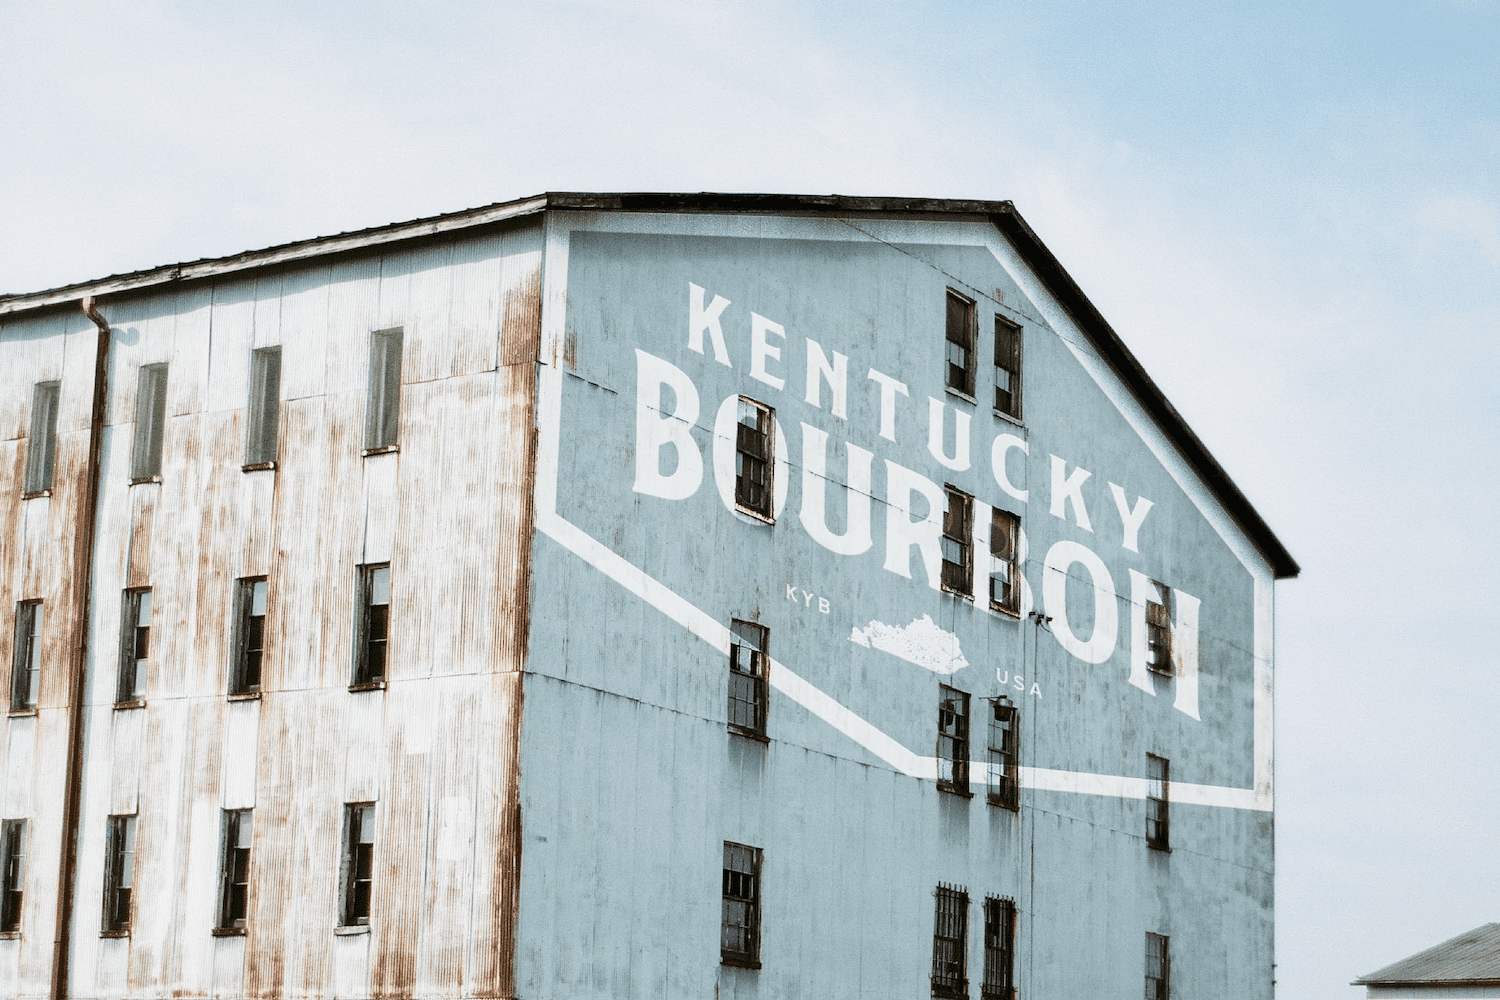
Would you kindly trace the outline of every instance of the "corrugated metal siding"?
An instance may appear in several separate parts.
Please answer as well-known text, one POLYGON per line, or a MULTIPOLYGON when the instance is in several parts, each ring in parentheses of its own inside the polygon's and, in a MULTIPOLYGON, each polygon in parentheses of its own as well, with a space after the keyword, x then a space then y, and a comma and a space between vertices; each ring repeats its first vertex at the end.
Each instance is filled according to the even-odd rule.
MULTIPOLYGON (((518 830, 516 745, 526 630, 540 233, 536 226, 435 244, 99 304, 113 330, 100 499, 72 970, 73 994, 98 997, 221 996, 278 997, 512 996, 518 830), (343 806, 352 801, 377 801, 375 896, 369 933, 335 936, 343 806), (350 693, 358 565, 392 563, 392 643, 386 689, 350 693), (399 325, 405 331, 399 452, 362 457, 370 332, 399 325), (221 809, 255 808, 249 921, 245 936, 214 937, 221 809), (268 576, 267 646, 260 699, 226 699, 235 579, 268 576), (250 350, 282 346, 281 448, 276 471, 243 471, 250 350), (99 937, 106 817, 138 813, 137 885, 130 937, 99 937), (113 708, 123 588, 153 588, 152 658, 143 709, 113 708), (161 482, 128 485, 139 366, 170 364, 161 482)), ((22 594, 47 600, 42 712, 8 720, 0 767, 5 816, 34 816, 23 937, 0 943, 0 997, 45 995, 49 983, 64 764, 66 677, 72 527, 87 449, 93 327, 79 312, 0 322, 0 508, 7 520, 0 538, 0 679, 8 679, 14 603, 22 594), (20 501, 32 383, 63 377, 57 486, 51 499, 20 501)))

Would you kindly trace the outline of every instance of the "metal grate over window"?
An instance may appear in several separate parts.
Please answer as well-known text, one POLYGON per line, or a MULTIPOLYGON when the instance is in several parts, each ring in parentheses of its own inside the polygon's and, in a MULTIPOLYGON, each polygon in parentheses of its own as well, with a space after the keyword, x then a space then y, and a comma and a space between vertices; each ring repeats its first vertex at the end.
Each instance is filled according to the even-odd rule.
POLYGON ((57 423, 61 383, 54 381, 35 384, 27 448, 27 460, 23 492, 36 493, 53 488, 57 445, 57 423))
POLYGON ((1169 760, 1149 753, 1147 759, 1146 837, 1149 847, 1158 850, 1169 850, 1169 760))
POLYGON ((161 474, 168 368, 166 364, 143 365, 139 370, 138 389, 132 458, 132 480, 150 479, 161 474))
POLYGON ((1016 925, 1017 912, 1014 901, 1008 898, 988 897, 984 904, 984 976, 981 992, 983 1000, 1015 1000, 1014 965, 1016 925))
POLYGON ((728 724, 733 731, 760 738, 765 737, 768 701, 768 631, 765 627, 752 623, 735 620, 731 623, 728 699, 728 724))
POLYGON ((280 398, 281 347, 269 347, 253 351, 252 356, 249 407, 249 421, 245 465, 262 465, 274 462, 277 458, 279 426, 280 398))
POLYGON ((987 775, 988 801, 994 805, 1013 810, 1018 809, 1019 796, 1017 708, 1004 697, 991 700, 991 717, 989 721, 987 775))
POLYGON ((945 790, 970 795, 968 774, 969 752, 969 694, 940 684, 940 695, 937 748, 938 788, 945 790))
POLYGON ((761 849, 724 841, 721 935, 721 961, 727 964, 759 967, 760 877, 762 854, 761 849))
POLYGON ((366 450, 391 449, 397 445, 399 427, 403 332, 400 328, 375 332, 371 336, 369 371, 369 385, 366 420, 366 450))
POLYGON ((966 961, 968 895, 964 888, 940 883, 935 892, 935 922, 931 979, 931 991, 934 996, 957 998, 966 998, 968 994, 966 961))
POLYGON ((735 496, 737 506, 767 518, 773 517, 772 492, 772 412, 769 407, 741 396, 738 405, 737 419, 735 496))

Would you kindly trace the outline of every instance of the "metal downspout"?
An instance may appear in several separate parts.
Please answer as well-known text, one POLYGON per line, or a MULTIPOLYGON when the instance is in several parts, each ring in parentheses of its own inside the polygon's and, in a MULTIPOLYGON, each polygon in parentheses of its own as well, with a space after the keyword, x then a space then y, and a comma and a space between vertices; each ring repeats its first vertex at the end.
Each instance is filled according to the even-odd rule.
POLYGON ((82 310, 98 329, 87 462, 81 510, 74 536, 73 582, 79 591, 68 685, 68 744, 63 825, 63 839, 58 885, 58 899, 52 972, 52 1000, 65 1000, 69 996, 71 927, 73 916, 84 742, 84 704, 97 510, 107 382, 107 368, 111 335, 109 324, 98 312, 93 295, 80 300, 82 310))

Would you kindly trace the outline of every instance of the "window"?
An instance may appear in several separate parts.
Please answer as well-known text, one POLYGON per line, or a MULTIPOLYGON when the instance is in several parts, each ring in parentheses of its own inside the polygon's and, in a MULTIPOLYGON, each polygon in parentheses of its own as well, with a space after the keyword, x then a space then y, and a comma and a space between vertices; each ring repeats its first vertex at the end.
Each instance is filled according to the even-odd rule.
POLYGON ((57 426, 60 382, 37 383, 34 390, 24 487, 24 493, 38 493, 53 487, 57 444, 57 426))
POLYGON ((131 922, 131 907, 136 840, 136 817, 132 815, 109 816, 105 878, 103 930, 106 934, 128 932, 131 922))
POLYGON ((970 794, 968 776, 969 744, 969 694, 940 684, 939 724, 937 746, 938 788, 966 795, 970 794))
POLYGON ((389 637, 390 573, 389 564, 360 566, 360 598, 355 671, 353 682, 355 687, 380 684, 385 681, 387 674, 387 656, 389 637))
POLYGON ((161 470, 168 367, 165 363, 140 367, 132 459, 132 479, 138 481, 160 476, 161 470))
POLYGON ((972 531, 972 497, 948 485, 945 490, 947 500, 943 523, 941 581, 943 589, 963 595, 972 595, 972 568, 973 554, 972 531))
POLYGON ((341 876, 341 926, 369 925, 372 886, 375 807, 374 803, 346 804, 344 826, 344 845, 341 876))
POLYGON ((1020 614, 1020 568, 1018 556, 1019 518, 1013 514, 997 509, 992 511, 990 537, 991 570, 989 580, 991 608, 1016 615, 1020 614))
POLYGON ((0 933, 16 933, 20 927, 24 887, 26 839, 26 819, 9 819, 0 824, 0 933))
POLYGON ((768 697, 767 678, 768 671, 767 652, 768 629, 756 624, 736 620, 731 623, 728 704, 728 721, 731 730, 742 734, 761 738, 765 738, 768 697))
POLYGON ((1147 794, 1146 839, 1151 848, 1164 851, 1169 850, 1169 817, 1168 810, 1169 760, 1149 753, 1147 759, 1147 794))
POLYGON ((1021 416, 1021 366, 1022 328, 998 315, 995 318, 995 389, 994 410, 1018 420, 1021 416))
POLYGON ((722 888, 721 957, 722 963, 759 968, 760 893, 759 889, 762 854, 760 849, 725 841, 722 888))
POLYGON ((235 659, 232 665, 229 694, 253 694, 260 690, 265 642, 265 621, 267 610, 267 583, 264 577, 238 579, 235 600, 235 659))
POLYGON ((935 921, 931 990, 934 996, 968 998, 968 985, 966 974, 967 919, 968 898, 966 889, 940 884, 936 890, 935 921))
POLYGON ((42 648, 41 636, 42 616, 42 601, 33 600, 20 602, 17 606, 11 689, 11 711, 25 711, 35 708, 38 699, 42 648))
POLYGON ((1145 614, 1147 639, 1147 669, 1153 673, 1165 676, 1172 676, 1171 653, 1171 612, 1172 596, 1170 588, 1163 584, 1153 581, 1153 585, 1161 597, 1161 601, 1148 601, 1145 614))
POLYGON ((152 593, 150 589, 125 590, 123 602, 122 640, 116 700, 117 704, 133 704, 139 702, 143 696, 149 665, 150 636, 152 617, 152 593))
POLYGON ((992 700, 988 744, 988 800, 991 804, 1013 810, 1018 809, 1018 794, 1019 784, 1018 765, 1017 708, 1004 697, 992 700))
POLYGON ((988 896, 984 904, 984 977, 981 993, 983 1000, 1014 1000, 1016 993, 1014 982, 1014 966, 1016 919, 1016 908, 1013 900, 988 896))
POLYGON ((369 394, 367 408, 366 450, 392 449, 397 445, 398 439, 403 332, 400 328, 372 333, 369 370, 369 394))
POLYGON ((1145 1000, 1169 1000, 1170 959, 1169 954, 1169 937, 1148 932, 1145 936, 1146 942, 1145 977, 1145 1000))
POLYGON ((264 465, 275 462, 277 455, 280 401, 281 347, 271 347, 252 351, 247 447, 245 465, 264 465))
POLYGON ((250 850, 253 827, 253 809, 223 810, 222 817, 218 931, 243 931, 246 924, 250 850))
POLYGON ((952 289, 947 290, 946 342, 946 384, 948 388, 970 396, 974 395, 976 366, 974 349, 976 337, 975 312, 974 301, 952 289))
POLYGON ((736 455, 736 475, 735 496, 737 506, 766 518, 773 517, 772 496, 772 410, 762 404, 741 396, 738 407, 736 455))

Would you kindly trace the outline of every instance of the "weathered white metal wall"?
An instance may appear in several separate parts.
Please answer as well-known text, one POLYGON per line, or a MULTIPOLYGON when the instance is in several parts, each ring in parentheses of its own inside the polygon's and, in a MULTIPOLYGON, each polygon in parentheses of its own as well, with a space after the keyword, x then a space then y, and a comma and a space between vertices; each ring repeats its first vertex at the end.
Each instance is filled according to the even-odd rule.
MULTIPOLYGON (((317 263, 100 303, 113 329, 88 679, 86 758, 73 941, 72 991, 75 996, 510 996, 520 675, 527 625, 532 405, 541 259, 540 227, 534 226, 317 263), (335 934, 342 805, 378 802, 373 912, 368 933, 335 934), (384 690, 349 692, 358 564, 392 563, 390 668, 384 690), (399 452, 362 457, 370 332, 398 326, 405 330, 399 452), (269 577, 268 640, 260 698, 226 699, 234 580, 260 574, 269 577), (248 933, 213 937, 221 809, 255 808, 248 933), (282 346, 281 446, 276 470, 243 472, 250 351, 282 346), (138 815, 137 885, 129 937, 100 937, 106 818, 119 812, 138 815), (170 364, 162 481, 129 485, 129 463, 139 365, 170 364), (153 588, 152 654, 144 708, 114 708, 123 588, 153 588)), ((63 761, 62 626, 50 609, 67 605, 65 509, 86 448, 93 327, 79 312, 0 326, 6 371, 0 406, 0 464, 8 523, 0 539, 0 608, 24 593, 49 600, 41 713, 9 720, 3 767, 5 814, 35 817, 21 937, 0 943, 0 996, 45 995, 49 981, 63 761), (19 500, 31 386, 64 368, 59 491, 49 500, 19 500)), ((8 613, 0 653, 8 671, 11 634, 8 613)))

